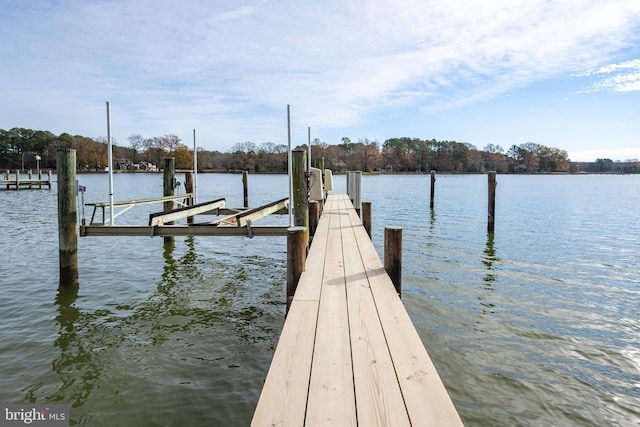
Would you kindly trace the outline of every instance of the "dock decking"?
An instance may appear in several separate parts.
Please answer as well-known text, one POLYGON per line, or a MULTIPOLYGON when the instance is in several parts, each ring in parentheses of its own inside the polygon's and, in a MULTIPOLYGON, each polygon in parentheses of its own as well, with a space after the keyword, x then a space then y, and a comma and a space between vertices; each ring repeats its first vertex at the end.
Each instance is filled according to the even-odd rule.
POLYGON ((387 274, 381 261, 347 195, 330 195, 326 203, 277 347, 252 422, 252 426, 452 426, 463 424, 387 274))

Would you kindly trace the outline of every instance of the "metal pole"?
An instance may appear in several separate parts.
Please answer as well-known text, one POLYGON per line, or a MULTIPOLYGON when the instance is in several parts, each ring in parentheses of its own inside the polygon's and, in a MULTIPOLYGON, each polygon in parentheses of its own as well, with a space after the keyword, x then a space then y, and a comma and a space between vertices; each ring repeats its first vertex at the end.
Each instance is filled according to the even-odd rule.
POLYGON ((110 102, 108 101, 106 102, 107 112, 107 128, 108 150, 108 163, 109 185, 109 195, 110 217, 109 226, 112 226, 114 223, 114 210, 113 203, 114 205, 113 178, 113 173, 112 148, 111 125, 111 119, 110 102))
POLYGON ((196 131, 197 130, 193 129, 193 133, 194 153, 194 169, 193 180, 194 204, 197 204, 197 176, 198 166, 197 157, 196 136, 196 131))
POLYGON ((312 128, 308 127, 308 145, 307 172, 309 173, 311 170, 311 129, 312 128))
POLYGON ((293 221, 293 192, 292 169, 292 161, 291 138, 290 113, 290 105, 287 105, 287 118, 288 140, 288 166, 289 188, 289 202, 288 206, 289 216, 289 225, 291 228, 294 224, 293 221))

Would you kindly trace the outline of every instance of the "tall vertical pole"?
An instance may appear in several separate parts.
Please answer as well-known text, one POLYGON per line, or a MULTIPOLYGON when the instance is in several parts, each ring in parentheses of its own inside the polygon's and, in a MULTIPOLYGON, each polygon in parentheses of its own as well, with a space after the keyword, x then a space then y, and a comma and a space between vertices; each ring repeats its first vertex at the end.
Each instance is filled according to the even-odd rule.
POLYGON ((107 114, 107 129, 108 151, 108 164, 109 186, 109 195, 110 217, 109 226, 112 226, 114 223, 114 202, 113 179, 113 169, 112 148, 111 125, 111 113, 110 102, 108 101, 106 102, 107 114))
POLYGON ((57 149, 57 174, 58 196, 58 220, 59 242, 59 282, 60 286, 68 286, 77 285, 78 279, 78 259, 77 255, 78 245, 77 223, 76 182, 76 149, 57 149))
POLYGON ((488 232, 494 232, 495 224, 495 209, 496 187, 496 172, 491 170, 488 174, 488 223, 487 228, 488 232))
POLYGON ((435 185, 436 177, 436 171, 431 169, 430 174, 430 179, 431 183, 430 190, 430 209, 433 209, 434 207, 435 185))
POLYGON ((197 204, 197 180, 198 164, 197 157, 196 136, 196 131, 197 130, 193 129, 193 133, 194 155, 194 161, 193 159, 194 166, 193 187, 193 191, 194 195, 193 200, 193 204, 197 204))
POLYGON ((292 168, 293 190, 294 220, 296 226, 306 227, 308 231, 309 224, 309 206, 306 170, 307 163, 306 160, 306 151, 292 151, 292 168))
MULTIPOLYGON (((194 176, 193 172, 188 172, 188 170, 185 174, 185 193, 193 193, 194 181, 193 176, 194 176)), ((194 200, 195 194, 187 199, 186 202, 188 206, 192 206, 195 204, 194 200)), ((195 216, 187 216, 187 224, 194 224, 195 216)))
POLYGON ((288 204, 289 212, 289 225, 292 226, 294 225, 293 218, 293 189, 292 166, 292 160, 291 137, 290 114, 290 105, 287 105, 287 119, 288 141, 288 166, 289 188, 289 206, 288 204))
MULTIPOLYGON (((163 196, 173 196, 174 194, 175 163, 175 158, 172 157, 168 158, 164 158, 163 179, 163 196)), ((164 211, 168 211, 174 208, 174 201, 164 201, 164 211)), ((164 236, 164 243, 170 243, 174 241, 174 236, 164 236)), ((165 223, 169 225, 173 224, 173 221, 165 223)))
POLYGON ((248 192, 248 171, 244 171, 242 172, 243 192, 243 197, 244 207, 247 208, 249 207, 248 192))
POLYGON ((307 166, 307 171, 310 172, 311 170, 311 129, 312 128, 308 127, 308 147, 307 166))

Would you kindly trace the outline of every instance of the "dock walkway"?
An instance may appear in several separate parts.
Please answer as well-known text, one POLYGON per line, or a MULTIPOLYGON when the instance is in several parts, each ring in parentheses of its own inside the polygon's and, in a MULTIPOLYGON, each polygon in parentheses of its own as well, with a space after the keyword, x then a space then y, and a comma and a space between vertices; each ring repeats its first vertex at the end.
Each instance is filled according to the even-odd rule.
POLYGON ((252 426, 454 426, 463 424, 423 345, 376 251, 347 195, 330 195, 327 200, 275 353, 252 422, 252 426))

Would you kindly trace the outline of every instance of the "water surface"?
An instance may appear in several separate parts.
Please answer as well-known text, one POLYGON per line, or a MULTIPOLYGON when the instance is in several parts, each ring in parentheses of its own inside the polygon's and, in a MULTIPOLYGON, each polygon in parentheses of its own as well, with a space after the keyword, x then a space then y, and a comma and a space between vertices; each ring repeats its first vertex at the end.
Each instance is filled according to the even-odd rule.
MULTIPOLYGON (((373 240, 381 256, 384 225, 403 226, 403 300, 463 420, 468 426, 635 425, 640 424, 640 254, 640 176, 498 176, 495 234, 486 233, 486 175, 438 176, 434 211, 429 210, 429 176, 363 176, 363 199, 373 202, 373 240)), ((198 425, 240 426, 249 424, 284 320, 286 243, 284 238, 197 237, 176 239, 174 245, 165 245, 160 237, 95 237, 79 239, 79 292, 58 291, 56 187, 52 190, 0 191, 1 283, 0 402, 63 402, 72 404, 72 424, 85 426, 198 425)), ((228 206, 242 206, 241 175, 198 175, 199 202, 227 196, 228 206)), ((116 200, 161 196, 162 176, 157 174, 114 175, 116 200)), ((250 203, 255 206, 288 196, 285 175, 249 175, 250 203)), ((78 175, 87 202, 108 200, 107 175, 78 175)), ((138 206, 115 220, 118 224, 145 224, 157 205, 138 206)), ((287 224, 286 215, 267 218, 269 224, 287 224)), ((345 192, 344 177, 336 176, 336 192, 345 192)))

